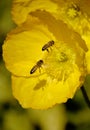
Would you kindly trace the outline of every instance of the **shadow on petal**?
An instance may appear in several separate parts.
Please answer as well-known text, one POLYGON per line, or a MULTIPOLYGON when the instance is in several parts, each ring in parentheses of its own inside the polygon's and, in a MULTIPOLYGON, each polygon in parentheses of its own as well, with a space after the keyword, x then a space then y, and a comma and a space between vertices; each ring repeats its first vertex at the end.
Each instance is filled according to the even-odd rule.
POLYGON ((40 80, 40 82, 36 84, 35 88, 34 86, 34 90, 37 90, 41 88, 44 89, 44 88, 46 84, 46 80, 44 78, 43 80, 40 80))

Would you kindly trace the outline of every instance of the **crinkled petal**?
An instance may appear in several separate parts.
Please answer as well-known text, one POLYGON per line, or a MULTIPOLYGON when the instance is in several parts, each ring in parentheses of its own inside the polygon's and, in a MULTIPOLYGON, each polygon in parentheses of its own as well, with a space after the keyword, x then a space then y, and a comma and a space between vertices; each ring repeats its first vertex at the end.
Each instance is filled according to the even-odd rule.
POLYGON ((78 41, 80 42, 78 42, 81 47, 86 51, 88 50, 88 49, 87 45, 83 39, 81 39, 81 35, 77 33, 72 28, 67 25, 69 24, 65 24, 65 22, 61 20, 58 19, 58 20, 49 13, 44 11, 43 12, 36 10, 38 11, 33 12, 32 15, 33 16, 38 17, 45 25, 46 23, 50 31, 54 32, 53 33, 57 38, 57 39, 62 41, 62 40, 66 41, 73 42, 72 40, 74 39, 74 43, 76 39, 76 43, 78 41))
MULTIPOLYGON (((41 21, 36 18, 37 17, 32 17, 28 18, 28 21, 17 28, 9 34, 3 46, 3 57, 7 67, 14 75, 21 76, 30 76, 30 71, 32 68, 36 63, 38 60, 42 59, 44 53, 42 52, 42 48, 48 41, 53 40, 57 43, 57 41, 62 41, 66 43, 71 44, 72 47, 79 46, 84 50, 82 51, 87 51, 87 48, 84 41, 81 39, 80 35, 76 33, 65 24, 61 21, 56 19, 47 13, 44 13, 45 18, 42 13, 42 16, 40 13, 40 17, 41 21), (50 21, 47 21, 48 16, 50 19, 50 21)), ((78 58, 78 64, 81 64, 80 59, 82 62, 82 58, 79 59, 79 57, 78 58)), ((78 56, 79 56, 80 52, 76 49, 77 53, 78 56)), ((38 70, 37 72, 39 72, 38 70)), ((35 74, 37 74, 36 72, 35 74)))
MULTIPOLYGON (((90 10, 89 8, 90 2, 88 1, 82 0, 84 1, 71 0, 73 1, 67 0, 68 1, 60 0, 49 0, 45 1, 39 0, 35 0, 31 1, 31 0, 20 2, 22 1, 14 0, 13 5, 13 10, 12 8, 13 16, 13 17, 16 23, 19 24, 20 24, 26 21, 28 16, 28 15, 32 15, 32 17, 34 12, 36 16, 39 17, 37 11, 40 11, 42 15, 44 13, 42 12, 47 12, 57 19, 63 20, 63 22, 67 24, 67 25, 71 27, 82 36, 82 35, 87 33, 88 29, 90 32, 90 23, 88 19, 89 19, 90 15, 89 10, 90 10), (20 14, 21 12, 21 16, 20 14)), ((48 20, 51 18, 47 19, 48 20)), ((86 44, 88 44, 87 42, 86 44)))
POLYGON ((89 9, 90 5, 90 2, 88 1, 82 0, 84 1, 80 1, 72 0, 74 1, 70 1, 64 2, 63 7, 60 3, 59 6, 60 9, 58 14, 60 15, 56 15, 59 17, 57 18, 63 20, 64 24, 65 23, 74 30, 80 34, 83 40, 85 40, 85 41, 88 48, 88 44, 89 44, 84 37, 88 37, 88 32, 90 35, 90 15, 89 11, 90 13, 90 7, 89 9))
POLYGON ((56 13, 57 11, 57 4, 54 2, 50 0, 45 1, 39 0, 32 0, 34 1, 30 0, 22 1, 18 0, 14 0, 13 2, 13 6, 12 11, 14 21, 18 24, 20 24, 26 21, 27 17, 30 13, 35 11, 36 10, 42 10, 40 11, 46 10, 47 12, 56 13))
POLYGON ((55 79, 53 80, 45 74, 37 78, 31 78, 17 77, 13 75, 12 76, 12 84, 13 94, 15 97, 20 103, 24 108, 28 108, 41 109, 45 109, 49 108, 58 103, 63 103, 67 101, 68 99, 73 97, 78 87, 76 87, 81 85, 81 84, 79 79, 81 74, 77 67, 75 65, 73 72, 68 79, 64 82, 61 81, 59 82, 56 80, 55 79))
POLYGON ((28 24, 18 27, 9 34, 8 35, 6 40, 3 46, 3 57, 7 67, 10 71, 11 72, 15 75, 20 76, 30 76, 30 70, 31 70, 34 65, 35 67, 36 62, 41 59, 42 59, 43 54, 42 52, 42 48, 43 44, 52 39, 54 39, 53 35, 49 32, 46 26, 41 24, 41 23, 36 21, 35 25, 34 23, 35 21, 32 22, 28 24))
MULTIPOLYGON (((26 21, 29 14, 33 15, 33 12, 37 13, 36 12, 38 9, 42 14, 44 10, 45 11, 49 13, 57 19, 60 19, 69 26, 73 28, 76 32, 80 33, 81 37, 84 33, 85 35, 89 29, 90 31, 90 24, 89 20, 88 20, 90 16, 89 9, 90 2, 83 0, 85 1, 80 1, 80 2, 76 0, 71 1, 69 0, 65 1, 61 0, 46 0, 48 1, 36 0, 30 1, 30 0, 22 2, 17 0, 14 0, 13 5, 13 11, 12 9, 14 19, 16 23, 20 24, 26 21), (21 12, 21 16, 20 14, 21 12)), ((86 44, 88 44, 87 41, 86 44)), ((38 18, 38 15, 37 16, 38 18)))

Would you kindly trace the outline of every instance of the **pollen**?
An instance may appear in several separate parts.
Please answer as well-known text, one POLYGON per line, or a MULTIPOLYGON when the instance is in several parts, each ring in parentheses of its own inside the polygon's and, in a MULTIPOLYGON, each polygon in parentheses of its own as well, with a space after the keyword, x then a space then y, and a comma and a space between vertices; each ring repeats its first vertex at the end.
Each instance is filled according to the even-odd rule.
POLYGON ((68 45, 64 43, 61 42, 59 45, 59 42, 57 47, 57 45, 53 47, 53 49, 48 53, 47 54, 45 58, 45 66, 46 72, 52 79, 56 79, 58 81, 65 81, 73 71, 73 66, 76 60, 76 55, 72 48, 68 47, 68 45))

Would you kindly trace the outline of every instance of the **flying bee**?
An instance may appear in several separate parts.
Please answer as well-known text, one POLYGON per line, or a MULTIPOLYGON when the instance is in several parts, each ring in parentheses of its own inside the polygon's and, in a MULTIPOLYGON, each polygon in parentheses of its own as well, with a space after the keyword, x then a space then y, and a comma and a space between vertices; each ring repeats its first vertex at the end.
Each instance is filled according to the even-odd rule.
POLYGON ((36 64, 35 67, 34 65, 30 71, 30 74, 33 74, 39 67, 39 70, 43 63, 43 60, 39 60, 36 64))
POLYGON ((54 45, 54 41, 52 40, 47 43, 42 47, 42 51, 43 51, 47 50, 49 52, 48 48, 54 45))

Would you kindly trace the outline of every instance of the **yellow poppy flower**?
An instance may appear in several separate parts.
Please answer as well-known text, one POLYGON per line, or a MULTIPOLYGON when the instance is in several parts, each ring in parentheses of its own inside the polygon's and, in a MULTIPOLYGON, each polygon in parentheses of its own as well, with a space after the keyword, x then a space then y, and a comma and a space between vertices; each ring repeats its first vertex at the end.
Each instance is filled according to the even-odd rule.
POLYGON ((26 108, 45 109, 49 108, 58 103, 62 103, 67 101, 68 99, 73 97, 76 91, 79 87, 81 87, 84 82, 85 77, 87 73, 87 67, 85 61, 85 56, 87 52, 87 47, 85 43, 81 38, 80 35, 75 32, 71 29, 65 24, 62 21, 58 20, 46 13, 44 16, 46 16, 46 20, 42 22, 44 20, 39 20, 38 18, 30 16, 26 22, 15 29, 10 33, 8 35, 3 46, 3 57, 7 68, 12 74, 12 86, 13 94, 23 107, 26 108), (47 22, 47 17, 51 19, 47 22))
POLYGON ((37 12, 39 11, 43 13, 44 11, 49 13, 57 19, 59 19, 64 20, 62 21, 68 24, 66 25, 72 26, 73 29, 81 34, 86 31, 87 31, 89 27, 90 29, 89 19, 90 15, 89 11, 90 13, 90 2, 85 0, 81 1, 75 0, 70 1, 72 0, 63 1, 65 0, 49 0, 45 1, 39 0, 25 0, 27 1, 23 0, 24 1, 20 0, 13 0, 13 5, 12 12, 14 21, 18 24, 20 24, 26 21, 26 20, 29 14, 30 15, 37 15, 38 18, 38 14, 37 12))
POLYGON ((45 11, 50 12, 53 13, 51 12, 56 13, 57 11, 57 6, 54 1, 53 3, 51 0, 44 1, 40 0, 32 0, 34 1, 30 0, 22 0, 24 1, 20 0, 13 0, 13 6, 12 10, 13 20, 14 20, 16 24, 20 24, 26 21, 27 17, 28 17, 29 13, 33 12, 37 10, 43 10, 41 11, 47 10, 45 11), (51 9, 50 7, 51 5, 51 9))
MULTIPOLYGON (((68 1, 60 0, 50 0, 44 1, 40 0, 36 0, 30 1, 32 0, 26 0, 28 1, 23 0, 23 2, 20 0, 15 0, 13 1, 13 5, 12 12, 14 21, 18 24, 20 24, 26 21, 29 14, 30 15, 31 15, 39 17, 41 20, 41 15, 39 14, 49 13, 54 17, 61 20, 65 23, 71 28, 73 29, 80 34, 82 38, 86 43, 89 50, 90 50, 90 1, 83 0, 77 1, 79 0, 66 0, 68 1)), ((90 73, 90 67, 88 57, 90 60, 90 53, 88 50, 88 53, 86 55, 87 68, 89 73, 90 73)), ((43 22, 44 20, 45 16, 44 18, 43 16, 43 22)), ((51 19, 47 19, 48 21, 51 19)))

